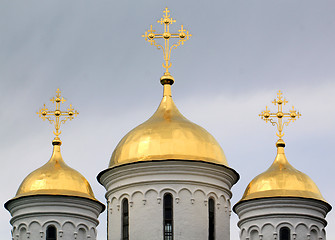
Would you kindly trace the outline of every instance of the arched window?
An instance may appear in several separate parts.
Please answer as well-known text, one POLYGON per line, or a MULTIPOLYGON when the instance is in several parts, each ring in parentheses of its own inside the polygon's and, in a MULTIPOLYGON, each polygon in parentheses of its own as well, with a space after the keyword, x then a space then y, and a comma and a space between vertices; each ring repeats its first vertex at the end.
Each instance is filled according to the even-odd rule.
POLYGON ((284 227, 280 228, 279 236, 279 240, 291 240, 290 235, 291 235, 290 233, 290 229, 287 227, 284 227))
POLYGON ((164 195, 163 206, 163 218, 164 236, 164 240, 173 240, 173 198, 171 194, 169 193, 168 193, 164 195))
POLYGON ((53 225, 49 225, 46 230, 46 240, 57 240, 57 230, 55 226, 53 225))
POLYGON ((210 198, 208 201, 208 218, 209 216, 208 223, 209 223, 208 228, 209 231, 208 236, 208 240, 215 240, 215 202, 213 198, 210 198))
POLYGON ((129 240, 129 214, 128 199, 124 198, 122 202, 122 240, 129 240))

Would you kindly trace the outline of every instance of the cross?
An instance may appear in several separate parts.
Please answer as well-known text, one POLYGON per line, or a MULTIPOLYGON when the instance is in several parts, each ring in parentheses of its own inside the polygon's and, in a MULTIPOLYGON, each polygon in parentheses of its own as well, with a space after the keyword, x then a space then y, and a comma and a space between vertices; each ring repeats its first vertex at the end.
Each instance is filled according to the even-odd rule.
POLYGON ((156 46, 158 50, 159 49, 163 49, 164 61, 165 61, 162 65, 165 70, 164 76, 161 79, 161 83, 164 84, 166 83, 173 84, 174 80, 172 76, 170 75, 169 70, 171 66, 170 57, 171 59, 171 51, 181 45, 184 45, 184 42, 188 40, 192 36, 188 31, 184 29, 182 24, 180 30, 177 31, 180 33, 170 33, 170 25, 176 22, 170 15, 170 11, 165 7, 163 18, 162 18, 156 22, 164 26, 164 31, 162 34, 156 33, 156 31, 152 29, 152 25, 150 25, 150 29, 141 36, 152 45, 156 46), (164 46, 157 43, 155 39, 164 39, 164 46), (175 38, 180 39, 174 44, 170 45, 170 39, 175 38))
POLYGON ((284 113, 282 109, 284 104, 285 106, 288 102, 287 100, 283 98, 282 93, 280 90, 277 95, 277 99, 274 99, 272 102, 273 104, 278 106, 278 109, 276 113, 271 113, 267 106, 266 105, 266 110, 259 114, 260 117, 267 122, 270 122, 274 127, 276 124, 278 131, 279 132, 275 134, 281 139, 284 135, 283 130, 284 125, 288 126, 290 122, 294 122, 295 120, 301 116, 301 114, 294 109, 294 106, 292 106, 292 110, 289 110, 289 113, 284 113), (285 121, 285 118, 287 118, 287 121, 285 121))
POLYGON ((61 124, 64 124, 67 120, 71 120, 76 116, 79 114, 76 110, 74 110, 71 104, 67 110, 68 111, 61 111, 60 106, 60 104, 65 102, 67 100, 62 97, 61 96, 61 92, 58 88, 55 94, 57 95, 50 100, 53 103, 55 103, 56 107, 53 111, 48 109, 44 103, 43 107, 36 113, 44 120, 42 121, 47 120, 52 124, 54 125, 56 131, 52 132, 56 135, 55 140, 59 140, 59 137, 58 137, 61 133, 60 128, 61 124))

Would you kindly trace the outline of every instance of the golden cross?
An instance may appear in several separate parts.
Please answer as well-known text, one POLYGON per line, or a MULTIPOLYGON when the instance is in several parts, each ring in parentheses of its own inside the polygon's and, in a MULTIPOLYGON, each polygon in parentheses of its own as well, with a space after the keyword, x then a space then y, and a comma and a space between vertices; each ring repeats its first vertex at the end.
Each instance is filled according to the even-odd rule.
POLYGON ((261 112, 263 113, 259 114, 260 117, 267 122, 270 122, 274 127, 276 124, 278 131, 279 132, 275 134, 281 139, 284 135, 283 130, 284 125, 288 126, 289 123, 294 121, 302 115, 294 109, 294 106, 292 106, 292 110, 289 110, 289 113, 283 113, 282 109, 283 105, 287 105, 285 104, 289 102, 287 100, 283 98, 282 93, 280 90, 277 95, 277 99, 274 99, 272 102, 273 104, 278 106, 278 108, 277 113, 271 113, 267 106, 266 105, 266 110, 261 112), (288 117, 287 121, 283 120, 288 117), (277 119, 277 121, 274 120, 277 119))
POLYGON ((56 92, 56 97, 54 97, 50 100, 51 102, 56 104, 56 108, 53 112, 47 108, 45 104, 43 106, 37 113, 43 120, 47 119, 50 123, 54 125, 55 129, 54 134, 56 135, 55 139, 59 140, 59 137, 58 137, 61 133, 60 128, 61 124, 64 124, 67 120, 71 120, 76 116, 79 114, 76 110, 74 110, 71 104, 67 110, 68 111, 61 111, 60 108, 60 104, 65 102, 67 100, 62 97, 61 96, 61 92, 58 88, 56 92), (59 118, 64 117, 64 120, 59 118))
POLYGON ((174 80, 172 76, 170 75, 169 70, 171 66, 170 58, 171 56, 171 50, 176 48, 181 45, 186 41, 192 36, 188 31, 184 29, 182 24, 178 33, 170 33, 170 25, 176 22, 170 15, 170 11, 165 7, 163 18, 162 18, 156 22, 164 26, 164 33, 161 34, 155 33, 156 31, 152 29, 152 24, 148 30, 142 37, 152 45, 156 46, 158 50, 162 48, 165 62, 161 65, 165 68, 165 72, 163 77, 161 79, 161 83, 164 84, 166 83, 173 84, 174 80), (171 46, 170 45, 170 38, 177 38, 180 40, 171 46), (165 43, 164 47, 156 42, 156 39, 164 39, 165 43))

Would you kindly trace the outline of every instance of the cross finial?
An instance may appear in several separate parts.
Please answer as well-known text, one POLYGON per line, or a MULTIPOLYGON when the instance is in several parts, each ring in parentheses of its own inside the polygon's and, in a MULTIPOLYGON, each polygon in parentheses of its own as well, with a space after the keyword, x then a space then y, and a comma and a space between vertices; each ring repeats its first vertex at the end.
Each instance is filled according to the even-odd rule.
POLYGON ((279 132, 275 134, 281 139, 284 135, 283 130, 284 125, 288 126, 289 123, 294 121, 302 115, 294 109, 294 106, 292 106, 292 110, 289 110, 289 113, 284 113, 282 109, 284 104, 285 106, 288 102, 287 100, 283 98, 282 93, 280 90, 277 95, 277 99, 274 99, 272 102, 273 104, 278 106, 278 109, 276 113, 271 113, 267 106, 266 105, 266 110, 261 112, 263 113, 259 114, 260 117, 267 122, 270 122, 274 127, 276 124, 278 131, 279 132), (287 121, 285 121, 285 118, 287 118, 287 121))
POLYGON ((64 124, 67 120, 71 120, 76 116, 79 114, 76 110, 74 110, 71 104, 67 110, 68 111, 62 111, 60 108, 60 104, 65 102, 67 100, 62 97, 61 96, 61 92, 58 88, 56 92, 56 96, 49 100, 56 105, 56 106, 55 110, 49 110, 44 103, 43 107, 36 113, 44 120, 48 120, 50 123, 54 125, 55 129, 54 133, 56 136, 54 140, 55 141, 59 143, 60 143, 59 135, 61 134, 60 128, 61 124, 64 124))
POLYGON ((163 34, 155 33, 156 31, 152 29, 152 24, 148 30, 142 37, 152 45, 156 46, 158 50, 159 49, 163 50, 164 59, 164 63, 161 65, 165 68, 165 72, 161 79, 161 84, 168 84, 173 85, 174 80, 169 71, 170 66, 171 68, 170 56, 171 58, 171 50, 176 48, 181 45, 186 41, 192 36, 188 31, 183 28, 182 24, 179 33, 170 33, 170 25, 176 22, 170 15, 170 11, 165 7, 163 18, 157 21, 157 23, 164 24, 164 30, 163 34), (170 46, 170 38, 176 38, 180 40, 170 46), (164 46, 157 43, 155 39, 164 39, 164 46))

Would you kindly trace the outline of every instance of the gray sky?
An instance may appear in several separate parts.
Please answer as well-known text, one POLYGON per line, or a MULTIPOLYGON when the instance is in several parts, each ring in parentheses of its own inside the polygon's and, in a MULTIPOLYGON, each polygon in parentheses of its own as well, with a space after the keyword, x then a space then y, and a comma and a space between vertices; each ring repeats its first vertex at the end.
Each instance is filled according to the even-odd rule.
MULTIPOLYGON (((302 118, 285 129, 286 155, 292 165, 312 178, 318 186, 326 200, 331 204, 335 204, 334 180, 334 156, 333 152, 335 127, 334 95, 335 85, 335 0, 316 1, 306 0, 251 0, 168 1, 146 0, 139 1, 37 0, 24 1, 10 0, 0 0, 0 105, 1 109, 0 148, 2 166, 1 183, 1 203, 13 197, 22 180, 31 172, 49 160, 51 154, 52 126, 38 118, 35 112, 53 97, 57 88, 61 88, 63 96, 81 113, 76 119, 62 127, 62 154, 65 161, 88 179, 98 199, 103 203, 105 190, 96 180, 96 175, 107 167, 112 152, 120 139, 129 131, 150 117, 161 101, 162 89, 159 79, 163 72, 162 63, 163 55, 140 36, 153 24, 154 29, 161 31, 161 26, 155 22, 161 18, 164 7, 169 7, 172 15, 177 21, 171 29, 177 31, 182 23, 193 36, 184 46, 173 52, 171 72, 176 81, 172 88, 174 100, 179 109, 187 118, 208 130, 220 143, 228 159, 229 165, 242 175, 240 181, 234 186, 232 203, 236 203, 241 197, 247 185, 254 177, 267 169, 275 158, 275 129, 257 116, 267 105, 276 110, 271 103, 281 89, 289 102, 288 107, 294 105, 302 114, 302 118)), ((0 234, 3 239, 10 239, 9 213, 2 208, 0 216, 0 234)), ((328 214, 328 239, 335 239, 335 212, 328 214)), ((100 217, 98 240, 106 239, 106 211, 100 217)), ((237 216, 232 213, 231 240, 238 240, 237 216)))

